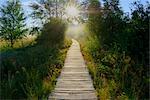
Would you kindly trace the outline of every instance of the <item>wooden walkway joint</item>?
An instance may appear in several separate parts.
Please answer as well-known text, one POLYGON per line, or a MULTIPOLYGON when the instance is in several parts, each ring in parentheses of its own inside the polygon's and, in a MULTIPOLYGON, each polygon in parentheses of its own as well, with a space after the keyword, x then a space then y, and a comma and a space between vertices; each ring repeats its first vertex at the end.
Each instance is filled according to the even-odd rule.
POLYGON ((83 57, 81 53, 79 43, 75 40, 72 39, 72 43, 73 42, 68 52, 67 51, 67 55, 64 66, 62 70, 61 74, 58 79, 56 85, 55 89, 54 90, 50 95, 48 99, 51 100, 97 100, 96 94, 93 85, 92 81, 87 68, 84 61, 83 57))

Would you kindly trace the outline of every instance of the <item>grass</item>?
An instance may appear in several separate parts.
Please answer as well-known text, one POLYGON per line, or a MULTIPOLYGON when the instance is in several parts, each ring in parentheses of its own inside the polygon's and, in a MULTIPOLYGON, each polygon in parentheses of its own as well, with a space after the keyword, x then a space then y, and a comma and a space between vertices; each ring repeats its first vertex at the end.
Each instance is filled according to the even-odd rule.
POLYGON ((66 23, 59 19, 54 18, 43 26, 43 28, 37 38, 25 38, 21 40, 19 40, 14 44, 14 48, 9 48, 9 47, 4 40, 3 44, 1 46, 1 51, 0 65, 1 63, 0 69, 1 69, 0 73, 1 77, 0 86, 1 87, 0 92, 0 99, 29 99, 33 100, 42 99, 46 99, 54 88, 55 84, 56 84, 56 80, 60 73, 65 60, 67 51, 71 44, 71 43, 70 39, 65 38, 65 31, 67 27, 66 23))
MULTIPOLYGON (((21 48, 25 47, 31 44, 34 44, 35 41, 34 41, 36 38, 36 36, 29 36, 31 35, 27 36, 21 39, 16 40, 13 46, 13 49, 21 48)), ((0 51, 2 52, 7 51, 12 49, 10 46, 10 43, 9 42, 4 40, 5 39, 0 39, 0 51)))
POLYGON ((15 43, 15 49, 11 49, 9 50, 5 48, 1 54, 1 73, 0 71, 1 76, 1 80, 0 87, 1 85, 0 95, 1 99, 46 99, 50 93, 54 88, 56 81, 57 77, 58 77, 62 67, 63 66, 67 51, 71 44, 71 40, 65 39, 63 43, 60 44, 50 45, 37 44, 33 42, 35 41, 25 39, 24 42, 24 46, 20 46, 20 42, 15 43), (31 44, 33 43, 35 44, 33 45, 28 45, 31 44))

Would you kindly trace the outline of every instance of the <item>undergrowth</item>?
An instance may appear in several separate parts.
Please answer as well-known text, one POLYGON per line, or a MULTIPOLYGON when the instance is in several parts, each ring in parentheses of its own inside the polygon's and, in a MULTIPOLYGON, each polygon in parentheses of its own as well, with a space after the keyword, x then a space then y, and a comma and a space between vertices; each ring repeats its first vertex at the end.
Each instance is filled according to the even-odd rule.
POLYGON ((100 47, 97 42, 96 38, 88 38, 88 40, 85 40, 81 42, 82 44, 81 43, 82 52, 86 61, 89 71, 92 77, 94 86, 97 92, 97 95, 100 100, 136 100, 144 97, 140 97, 140 95, 147 95, 143 93, 147 93, 149 92, 144 89, 148 86, 148 78, 145 77, 147 76, 143 76, 144 70, 142 65, 138 63, 137 64, 133 58, 132 60, 132 57, 124 53, 119 53, 115 47, 113 49, 105 50, 100 47))
POLYGON ((49 26, 50 29, 45 28, 41 35, 34 41, 37 42, 33 45, 30 45, 24 48, 12 49, 8 51, 7 50, 2 53, 1 54, 0 62, 1 66, 0 67, 1 71, 0 72, 1 78, 0 87, 1 85, 0 94, 0 99, 30 99, 28 100, 46 99, 51 92, 53 90, 56 83, 56 80, 60 73, 66 56, 67 51, 71 44, 71 40, 64 37, 63 38, 66 26, 62 22, 62 21, 58 19, 52 19, 53 21, 47 23, 44 27, 49 26), (54 35, 57 34, 54 32, 58 32, 57 35, 63 35, 58 38, 54 35), (52 30, 56 28, 59 30, 52 30), (50 37, 53 35, 55 38, 50 37))

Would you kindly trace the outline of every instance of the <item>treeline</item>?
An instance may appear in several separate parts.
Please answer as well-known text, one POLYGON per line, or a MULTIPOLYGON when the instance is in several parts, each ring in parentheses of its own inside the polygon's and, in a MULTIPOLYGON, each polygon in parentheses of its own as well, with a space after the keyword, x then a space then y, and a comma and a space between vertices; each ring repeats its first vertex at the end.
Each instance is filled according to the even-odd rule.
POLYGON ((13 0, 11 1, 6 1, 6 4, 2 5, 0 8, 0 39, 3 39, 9 42, 10 46, 13 47, 14 43, 19 39, 21 39, 28 35, 36 35, 41 33, 43 26, 49 22, 49 21, 55 19, 53 18, 64 20, 64 23, 66 19, 62 19, 62 17, 65 13, 65 8, 63 8, 67 5, 66 2, 68 0, 40 0, 36 2, 33 2, 27 6, 31 9, 32 9, 32 12, 26 16, 21 4, 20 0, 13 0), (27 25, 28 18, 31 18, 33 21, 33 23, 28 23, 29 24, 34 24, 30 26, 32 27, 27 27, 27 25))
POLYGON ((117 99, 122 100, 126 99, 141 100, 149 98, 149 66, 149 23, 150 5, 147 1, 147 5, 144 5, 139 2, 133 2, 132 5, 131 15, 127 13, 124 13, 120 6, 119 0, 103 0, 103 6, 101 6, 101 2, 98 0, 88 0, 87 5, 88 3, 88 9, 89 15, 87 25, 89 31, 89 35, 86 39, 83 45, 83 51, 85 58, 89 61, 88 65, 91 73, 94 80, 94 85, 98 93, 98 95, 101 100, 112 99, 117 99), (91 60, 94 59, 94 61, 91 60))

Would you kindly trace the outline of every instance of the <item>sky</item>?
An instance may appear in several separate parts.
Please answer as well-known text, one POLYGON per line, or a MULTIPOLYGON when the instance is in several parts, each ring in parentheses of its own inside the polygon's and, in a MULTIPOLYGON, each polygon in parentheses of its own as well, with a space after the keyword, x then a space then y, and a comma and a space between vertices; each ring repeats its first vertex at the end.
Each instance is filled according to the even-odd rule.
MULTIPOLYGON (((130 9, 132 5, 130 4, 134 2, 134 1, 138 1, 136 0, 120 0, 120 4, 124 12, 130 12, 130 9)), ((143 0, 139 0, 141 3, 145 5, 147 1, 149 1, 150 3, 150 0, 143 0)))
MULTIPOLYGON (((125 13, 128 12, 129 12, 130 15, 131 11, 132 10, 130 10, 132 6, 131 3, 135 2, 133 1, 138 1, 136 0, 120 0, 120 5, 122 8, 122 9, 125 13)), ((28 6, 29 4, 36 1, 37 0, 20 0, 23 6, 23 8, 25 12, 26 16, 27 15, 32 11, 28 6)), ((4 5, 7 0, 0 0, 0 6, 4 5)), ((138 0, 139 1, 143 4, 145 5, 147 1, 149 1, 150 3, 150 0, 138 0)), ((27 23, 31 23, 33 21, 29 18, 27 21, 27 23)), ((28 24, 30 28, 30 26, 32 24, 28 24)), ((78 1, 82 1, 84 0, 80 0, 78 1)), ((101 1, 103 0, 99 0, 101 1)))
MULTIPOLYGON (((135 1, 138 1, 136 0, 120 0, 120 4, 122 8, 124 11, 125 12, 130 12, 131 3, 135 1)), ((35 1, 36 0, 20 0, 22 3, 22 5, 23 3, 26 7, 28 3, 35 1)), ((8 0, 0 0, 0 6, 6 2, 8 0)), ((141 1, 142 4, 146 4, 146 1, 149 1, 150 3, 150 0, 138 0, 141 1)), ((83 0, 78 0, 81 1, 83 0)), ((30 9, 25 9, 28 10, 30 9)), ((101 1, 102 0, 100 0, 100 1, 101 1)))

